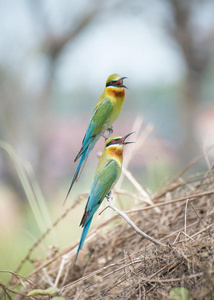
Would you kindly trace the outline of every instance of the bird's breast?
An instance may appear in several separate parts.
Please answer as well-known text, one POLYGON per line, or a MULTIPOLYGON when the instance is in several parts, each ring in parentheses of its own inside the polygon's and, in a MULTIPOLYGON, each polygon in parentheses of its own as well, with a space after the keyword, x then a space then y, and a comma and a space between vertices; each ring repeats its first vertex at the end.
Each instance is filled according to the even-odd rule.
POLYGON ((109 155, 116 160, 120 162, 122 161, 123 157, 123 150, 121 149, 115 149, 114 147, 110 147, 108 150, 108 155, 109 155))
POLYGON ((110 97, 119 98, 124 98, 125 96, 125 92, 124 88, 117 88, 109 87, 108 89, 108 93, 110 97))

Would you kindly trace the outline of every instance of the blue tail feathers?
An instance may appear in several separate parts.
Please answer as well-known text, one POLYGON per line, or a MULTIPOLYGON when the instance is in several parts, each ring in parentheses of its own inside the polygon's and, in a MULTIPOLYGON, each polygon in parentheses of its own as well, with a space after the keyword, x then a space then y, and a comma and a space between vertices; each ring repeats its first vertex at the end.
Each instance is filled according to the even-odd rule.
POLYGON ((76 170, 72 181, 66 196, 64 201, 63 204, 64 205, 69 195, 74 183, 77 179, 79 173, 82 165, 83 163, 87 158, 89 154, 90 153, 85 152, 85 154, 84 152, 79 163, 76 170))
POLYGON ((72 181, 69 189, 65 199, 63 203, 64 205, 69 195, 75 181, 77 181, 78 176, 80 172, 80 170, 81 172, 84 166, 84 162, 85 163, 90 153, 94 147, 96 143, 99 138, 99 136, 95 137, 94 138, 85 150, 85 152, 81 153, 82 156, 76 170, 72 181), (81 168, 82 166, 82 169, 81 168))
POLYGON ((78 248, 74 263, 75 264, 77 260, 79 252, 82 248, 84 244, 88 231, 92 221, 92 217, 88 220, 89 221, 85 223, 82 233, 78 248))

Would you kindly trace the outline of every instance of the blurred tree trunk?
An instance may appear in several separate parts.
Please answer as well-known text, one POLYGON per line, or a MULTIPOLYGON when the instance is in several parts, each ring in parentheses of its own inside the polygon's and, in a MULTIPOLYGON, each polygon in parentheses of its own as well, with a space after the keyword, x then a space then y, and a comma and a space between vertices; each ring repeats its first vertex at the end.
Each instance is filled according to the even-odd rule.
POLYGON ((195 80, 194 76, 192 76, 188 71, 185 77, 183 84, 183 88, 181 98, 181 111, 180 109, 181 114, 179 119, 182 125, 183 139, 182 143, 179 150, 182 161, 187 162, 200 152, 199 147, 196 141, 194 126, 195 115, 196 111, 196 106, 199 100, 200 94, 200 88, 201 80, 195 80), (196 81, 198 83, 198 87, 197 85, 196 81))
POLYGON ((201 5, 201 1, 189 0, 190 1, 182 0, 168 0, 170 6, 171 6, 174 23, 173 30, 172 28, 168 29, 171 35, 181 49, 186 67, 186 75, 183 82, 183 86, 181 96, 181 111, 182 115, 180 117, 181 123, 183 127, 184 136, 180 151, 182 159, 185 162, 189 161, 192 157, 200 152, 199 146, 196 141, 194 125, 195 115, 197 103, 201 100, 201 89, 204 73, 207 67, 213 53, 213 40, 209 31, 206 36, 198 35, 197 29, 193 27, 192 18, 194 14, 195 5, 201 5))

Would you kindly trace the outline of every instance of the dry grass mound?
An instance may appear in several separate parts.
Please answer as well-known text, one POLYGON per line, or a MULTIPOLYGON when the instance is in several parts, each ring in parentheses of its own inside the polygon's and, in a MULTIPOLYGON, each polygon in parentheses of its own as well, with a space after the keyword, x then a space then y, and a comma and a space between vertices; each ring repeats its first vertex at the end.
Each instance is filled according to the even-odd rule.
MULTIPOLYGON (((136 233, 132 227, 117 215, 91 231, 75 267, 73 262, 77 244, 71 246, 59 252, 53 248, 44 262, 35 261, 35 270, 26 278, 21 278, 17 270, 8 286, 2 286, 2 296, 10 298, 10 290, 15 294, 15 299, 28 299, 27 293, 31 292, 31 299, 51 299, 57 296, 64 297, 61 299, 213 299, 214 291, 214 210, 213 206, 214 200, 214 180, 213 165, 207 172, 191 176, 186 179, 182 179, 184 171, 174 178, 162 191, 150 198, 154 205, 141 204, 132 211, 125 212, 139 228, 154 238, 162 242, 165 246, 156 246, 149 240, 136 233), (185 288, 188 294, 176 298, 170 292, 177 287, 185 288), (106 232, 103 236, 99 235, 100 229, 107 228, 107 224, 115 221, 115 228, 106 232), (159 209, 160 213, 156 212, 154 208, 159 209), (18 291, 17 286, 23 287, 18 291)), ((30 259, 31 253, 48 233, 48 231, 33 247, 21 264, 30 259)), ((77 205, 83 195, 80 196, 70 209, 77 205)), ((53 226, 58 226, 59 218, 53 226)))

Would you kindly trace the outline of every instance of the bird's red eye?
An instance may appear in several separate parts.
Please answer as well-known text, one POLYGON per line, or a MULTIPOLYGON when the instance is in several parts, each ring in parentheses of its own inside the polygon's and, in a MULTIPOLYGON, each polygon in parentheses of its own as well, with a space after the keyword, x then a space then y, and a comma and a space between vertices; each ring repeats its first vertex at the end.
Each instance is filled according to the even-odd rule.
POLYGON ((110 142, 105 146, 107 147, 111 145, 116 143, 116 141, 117 140, 114 139, 110 140, 110 142))
POLYGON ((113 81, 109 81, 106 85, 106 87, 110 86, 114 86, 115 81, 111 80, 113 81))

